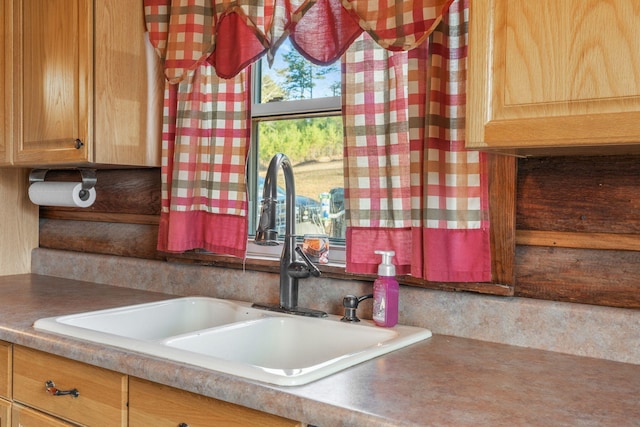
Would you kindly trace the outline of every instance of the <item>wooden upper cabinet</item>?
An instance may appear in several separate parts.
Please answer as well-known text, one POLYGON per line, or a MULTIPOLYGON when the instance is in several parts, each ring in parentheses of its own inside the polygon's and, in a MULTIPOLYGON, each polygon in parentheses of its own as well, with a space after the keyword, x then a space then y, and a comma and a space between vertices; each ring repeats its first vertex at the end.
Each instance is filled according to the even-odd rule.
POLYGON ((163 79, 160 63, 145 39, 143 8, 140 2, 120 0, 13 0, 13 75, 15 81, 13 137, 14 147, 13 160, 16 165, 40 166, 102 164, 141 166, 156 166, 160 163, 163 79))
POLYGON ((7 82, 7 68, 10 63, 10 54, 11 50, 6 48, 10 46, 11 39, 7 34, 10 27, 10 22, 5 22, 9 17, 8 10, 10 12, 11 2, 2 2, 0 5, 0 82, 4 82, 0 86, 0 124, 3 128, 0 132, 0 165, 6 165, 11 163, 10 121, 10 117, 7 113, 10 109, 11 95, 11 82, 7 82))
POLYGON ((640 0, 611 0, 595 1, 573 0, 472 0, 470 4, 469 64, 467 99, 467 147, 490 150, 519 155, 597 154, 640 153, 640 0))

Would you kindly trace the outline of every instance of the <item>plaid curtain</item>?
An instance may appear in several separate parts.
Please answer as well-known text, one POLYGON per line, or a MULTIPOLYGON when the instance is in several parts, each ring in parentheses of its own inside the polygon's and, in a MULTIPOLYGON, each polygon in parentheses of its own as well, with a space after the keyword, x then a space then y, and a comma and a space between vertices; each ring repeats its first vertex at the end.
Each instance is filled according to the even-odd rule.
POLYGON ((181 252, 196 248, 201 248, 218 253, 245 257, 248 226, 247 212, 248 206, 245 170, 250 134, 250 105, 249 74, 245 69, 227 81, 219 77, 208 59, 207 53, 211 45, 212 33, 213 8, 195 7, 193 2, 183 2, 173 10, 166 1, 147 1, 145 9, 147 26, 152 43, 165 62, 165 87, 162 147, 162 196, 158 246, 160 251, 181 252))
POLYGON ((154 47, 164 61, 166 80, 163 140, 162 207, 158 249, 177 252, 197 248, 243 257, 246 251, 247 209, 245 170, 250 128, 250 100, 249 77, 245 67, 266 53, 269 60, 286 35, 304 56, 319 64, 335 61, 364 30, 371 39, 360 42, 348 53, 344 64, 345 168, 348 223, 347 271, 373 273, 378 262, 371 253, 376 248, 397 250, 398 272, 438 281, 482 281, 490 279, 484 155, 464 152, 464 60, 466 53, 467 1, 455 1, 429 43, 423 43, 439 22, 453 0, 409 0, 395 3, 384 0, 249 0, 240 3, 230 0, 144 0, 147 29, 154 47))
POLYGON ((374 274, 381 259, 373 253, 375 249, 395 250, 397 272, 439 282, 490 282, 491 274, 488 211, 488 191, 485 154, 464 150, 466 59, 468 16, 468 0, 460 0, 453 3, 427 42, 407 52, 392 52, 383 49, 368 36, 354 43, 343 58, 343 107, 345 127, 345 202, 347 209, 347 272, 374 274))

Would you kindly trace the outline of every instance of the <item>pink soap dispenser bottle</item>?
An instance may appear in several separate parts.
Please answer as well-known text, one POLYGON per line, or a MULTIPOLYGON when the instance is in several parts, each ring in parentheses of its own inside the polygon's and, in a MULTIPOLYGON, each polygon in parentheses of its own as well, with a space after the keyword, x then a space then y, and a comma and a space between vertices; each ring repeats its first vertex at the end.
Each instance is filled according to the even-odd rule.
POLYGON ((376 250, 374 253, 382 255, 382 261, 378 268, 378 277, 375 281, 373 287, 373 320, 377 326, 388 327, 392 327, 396 325, 398 321, 399 297, 399 285, 395 277, 395 267, 392 263, 391 258, 395 255, 395 251, 388 251, 376 250))

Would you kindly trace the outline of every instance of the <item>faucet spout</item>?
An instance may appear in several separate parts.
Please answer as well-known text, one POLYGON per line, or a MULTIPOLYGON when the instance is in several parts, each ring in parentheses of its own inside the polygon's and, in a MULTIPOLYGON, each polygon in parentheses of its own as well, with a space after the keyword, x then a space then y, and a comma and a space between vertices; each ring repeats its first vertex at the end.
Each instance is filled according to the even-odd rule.
POLYGON ((296 255, 296 246, 295 223, 295 184, 292 166, 288 157, 282 153, 278 153, 271 159, 264 182, 263 195, 263 202, 259 221, 256 232, 255 243, 261 245, 279 245, 276 226, 277 190, 277 181, 278 171, 282 168, 285 181, 285 199, 286 205, 284 245, 280 260, 280 302, 279 306, 263 304, 254 304, 254 306, 270 310, 316 317, 327 317, 325 312, 298 307, 298 280, 312 275, 319 276, 320 272, 303 253, 301 262, 296 255))

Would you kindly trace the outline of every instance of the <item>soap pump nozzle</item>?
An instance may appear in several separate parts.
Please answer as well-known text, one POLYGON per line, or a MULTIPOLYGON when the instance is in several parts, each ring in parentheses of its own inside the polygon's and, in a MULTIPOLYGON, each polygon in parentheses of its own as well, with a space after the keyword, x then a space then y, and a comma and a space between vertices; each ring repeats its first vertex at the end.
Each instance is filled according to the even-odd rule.
POLYGON ((382 255, 382 261, 380 265, 379 263, 378 270, 378 276, 395 276, 395 266, 390 259, 395 255, 395 251, 391 251, 375 250, 375 254, 379 254, 382 255))

